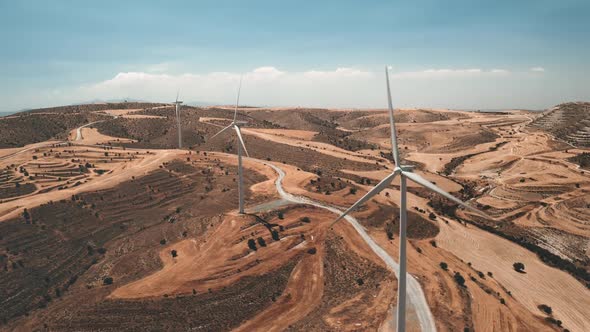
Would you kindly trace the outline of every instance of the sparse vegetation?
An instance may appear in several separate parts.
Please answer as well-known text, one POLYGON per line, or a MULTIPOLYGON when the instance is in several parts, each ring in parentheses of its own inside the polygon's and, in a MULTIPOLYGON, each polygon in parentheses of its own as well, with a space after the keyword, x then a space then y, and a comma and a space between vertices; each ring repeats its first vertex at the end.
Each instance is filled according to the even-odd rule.
POLYGON ((590 169, 590 152, 584 152, 582 153, 577 155, 573 157, 568 158, 568 160, 577 164, 582 168, 590 169))
POLYGON ((465 287, 465 280, 463 276, 458 272, 455 272, 453 278, 458 285, 462 287, 465 287))
POLYGON ((545 304, 541 304, 538 306, 539 310, 540 310, 548 315, 552 315, 552 308, 549 306, 545 304))
POLYGON ((520 273, 524 273, 525 267, 525 265, 523 263, 519 262, 515 262, 513 265, 514 270, 520 273))
POLYGON ((279 238, 279 233, 275 230, 271 230, 271 235, 273 240, 275 241, 279 241, 280 237, 279 238))
POLYGON ((257 249, 256 245, 256 241, 253 239, 249 239, 247 242, 249 248, 252 250, 256 251, 257 249))

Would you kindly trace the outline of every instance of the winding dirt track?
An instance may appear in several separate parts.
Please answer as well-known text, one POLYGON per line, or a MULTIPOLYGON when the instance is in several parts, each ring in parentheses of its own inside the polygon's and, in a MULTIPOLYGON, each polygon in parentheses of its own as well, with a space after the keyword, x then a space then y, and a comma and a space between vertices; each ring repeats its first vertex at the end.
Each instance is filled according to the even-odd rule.
MULTIPOLYGON (((407 287, 409 304, 415 311, 422 331, 436 331, 434 318, 431 312, 420 284, 412 275, 407 274, 407 287)), ((284 171, 275 165, 260 161, 259 162, 272 168, 278 173, 278 177, 275 182, 276 189, 282 199, 299 204, 304 204, 325 209, 338 215, 343 212, 336 208, 308 198, 293 195, 285 191, 282 186, 282 181, 285 176, 284 171)), ((366 231, 354 217, 347 215, 345 218, 354 228, 376 255, 380 257, 391 270, 399 277, 399 266, 390 255, 371 238, 366 231)))

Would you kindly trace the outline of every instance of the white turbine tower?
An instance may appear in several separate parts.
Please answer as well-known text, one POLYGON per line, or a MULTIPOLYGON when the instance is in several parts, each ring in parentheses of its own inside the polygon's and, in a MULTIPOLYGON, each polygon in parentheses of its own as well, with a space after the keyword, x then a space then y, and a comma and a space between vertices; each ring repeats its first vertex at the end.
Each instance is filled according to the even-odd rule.
POLYGON ((407 195, 406 178, 430 190, 435 192, 456 203, 481 215, 488 217, 484 213, 468 205, 417 174, 412 173, 412 167, 402 165, 400 160, 395 127, 392 102, 389 81, 388 69, 386 66, 385 70, 387 89, 390 122, 392 151, 395 167, 392 173, 385 178, 335 220, 332 225, 379 193, 389 185, 398 174, 400 177, 400 231, 398 289, 397 318, 397 332, 405 332, 406 294, 406 237, 407 215, 407 195))
POLYGON ((178 90, 176 100, 174 103, 176 108, 175 109, 175 113, 177 122, 178 134, 178 149, 182 148, 181 123, 180 114, 181 105, 183 102, 178 100, 179 95, 179 91, 178 90))
POLYGON ((249 156, 248 152, 245 146, 243 138, 241 134, 240 126, 247 123, 246 121, 237 121, 237 110, 239 103, 240 94, 242 82, 242 78, 241 76, 238 91, 233 120, 231 124, 225 127, 210 138, 212 139, 228 129, 233 128, 235 131, 239 142, 237 147, 238 153, 238 174, 239 180, 238 184, 239 196, 239 213, 244 215, 244 191, 243 180, 242 157, 242 149, 246 154, 248 158, 249 156))

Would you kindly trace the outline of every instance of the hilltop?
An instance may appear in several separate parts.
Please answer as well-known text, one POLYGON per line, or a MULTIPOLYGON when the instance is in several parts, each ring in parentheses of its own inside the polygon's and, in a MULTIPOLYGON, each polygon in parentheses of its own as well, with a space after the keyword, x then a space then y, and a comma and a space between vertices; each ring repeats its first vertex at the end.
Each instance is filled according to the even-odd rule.
POLYGON ((558 138, 576 147, 590 147, 590 102, 572 102, 558 105, 544 112, 543 114, 530 124, 531 127, 542 129, 554 135, 558 138))

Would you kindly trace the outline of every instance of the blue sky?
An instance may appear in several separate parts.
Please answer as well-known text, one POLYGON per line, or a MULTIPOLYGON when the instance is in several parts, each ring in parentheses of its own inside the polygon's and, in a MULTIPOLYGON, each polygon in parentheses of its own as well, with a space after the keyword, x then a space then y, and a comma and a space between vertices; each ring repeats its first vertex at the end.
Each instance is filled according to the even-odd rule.
POLYGON ((178 88, 185 100, 228 103, 233 99, 240 74, 245 73, 243 101, 248 104, 291 106, 384 107, 383 65, 392 65, 394 99, 399 107, 494 108, 545 108, 564 101, 590 99, 590 25, 587 20, 590 1, 370 1, 92 1, 0 1, 0 110, 67 104, 98 99, 128 98, 163 101, 174 98, 178 88))

